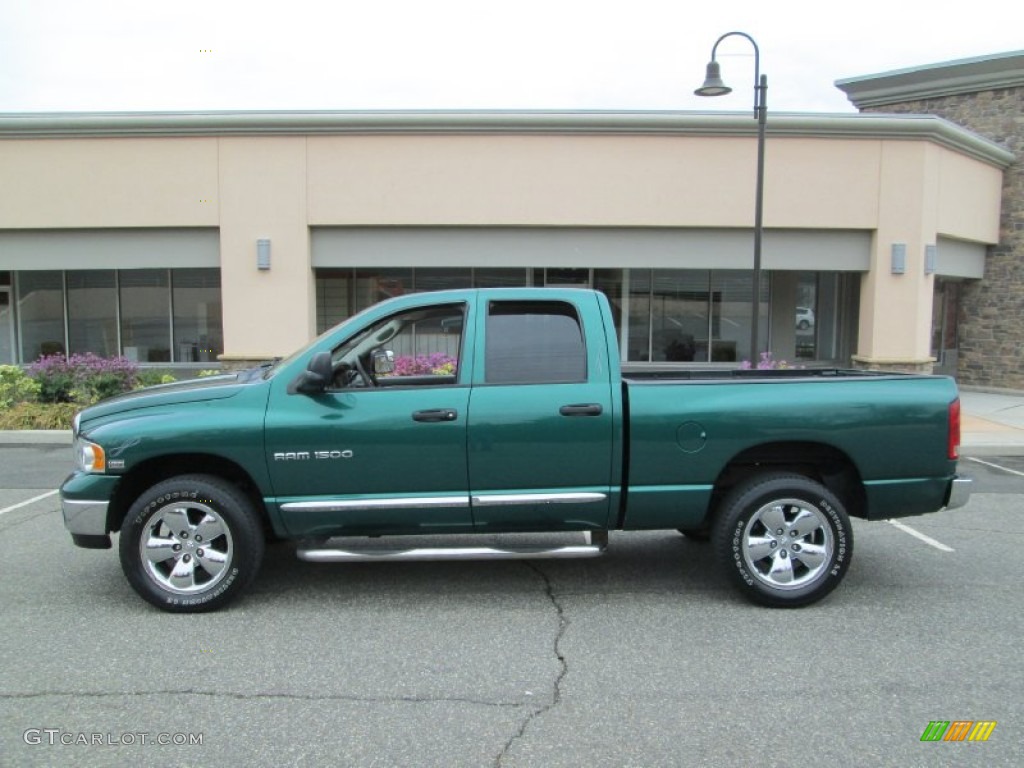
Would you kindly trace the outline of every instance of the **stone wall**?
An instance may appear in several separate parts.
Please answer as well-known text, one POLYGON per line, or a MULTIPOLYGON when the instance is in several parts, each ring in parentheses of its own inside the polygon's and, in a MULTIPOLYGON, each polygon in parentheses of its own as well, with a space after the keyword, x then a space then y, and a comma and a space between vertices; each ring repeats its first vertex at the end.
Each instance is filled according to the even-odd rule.
POLYGON ((1016 155, 1016 161, 1005 171, 999 244, 991 249, 987 258, 984 280, 965 282, 960 308, 958 381, 962 384, 1017 389, 1024 389, 1024 88, 1014 87, 925 99, 862 109, 863 112, 934 114, 967 128, 1001 145, 1016 155))

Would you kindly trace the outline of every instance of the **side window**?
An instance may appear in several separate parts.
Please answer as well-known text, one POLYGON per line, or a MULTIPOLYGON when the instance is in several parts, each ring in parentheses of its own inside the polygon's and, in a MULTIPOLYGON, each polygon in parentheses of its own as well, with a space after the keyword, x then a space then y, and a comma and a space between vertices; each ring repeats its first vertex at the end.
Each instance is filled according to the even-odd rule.
POLYGON ((577 312, 573 306, 565 302, 543 301, 495 301, 489 303, 486 330, 485 382, 491 384, 556 383, 582 382, 586 380, 586 355, 583 335, 577 312))
POLYGON ((463 334, 465 306, 458 304, 414 309, 387 317, 336 348, 332 354, 334 377, 332 389, 367 387, 426 386, 453 385, 457 382, 463 334))

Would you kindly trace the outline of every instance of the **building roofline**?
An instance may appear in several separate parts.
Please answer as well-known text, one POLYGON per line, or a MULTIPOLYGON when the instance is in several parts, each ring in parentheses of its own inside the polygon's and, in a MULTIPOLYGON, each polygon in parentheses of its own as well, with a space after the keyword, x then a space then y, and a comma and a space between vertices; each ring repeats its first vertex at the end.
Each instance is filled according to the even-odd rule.
MULTIPOLYGON (((404 111, 375 112, 343 111, 227 111, 223 112, 126 112, 0 113, 0 139, 297 135, 389 134, 568 134, 735 136, 756 136, 757 123, 748 113, 643 111, 404 111)), ((989 140, 941 118, 930 115, 784 113, 769 113, 767 128, 768 135, 795 137, 929 140, 1004 169, 1014 161, 1013 154, 989 140)))
POLYGON ((872 107, 981 91, 1024 86, 1024 50, 962 59, 838 80, 834 83, 857 108, 872 107))

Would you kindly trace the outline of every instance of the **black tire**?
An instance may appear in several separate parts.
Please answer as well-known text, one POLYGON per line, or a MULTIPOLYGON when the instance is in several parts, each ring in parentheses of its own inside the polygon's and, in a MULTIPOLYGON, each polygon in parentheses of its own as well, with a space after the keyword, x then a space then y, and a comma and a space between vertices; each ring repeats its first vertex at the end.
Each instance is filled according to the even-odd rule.
POLYGON ((704 526, 693 528, 677 528, 678 532, 682 534, 691 540, 702 543, 710 541, 711 537, 711 531, 709 527, 704 526))
POLYGON ((130 584, 141 597, 162 610, 181 613, 210 611, 223 607, 241 594, 253 580, 260 566, 264 551, 262 527, 250 500, 232 485, 216 477, 203 475, 184 475, 162 481, 142 493, 131 506, 121 528, 119 550, 122 569, 130 584))
POLYGON ((749 600, 769 607, 798 607, 814 603, 829 594, 843 579, 849 567, 853 551, 853 534, 849 519, 840 500, 824 486, 801 475, 778 473, 767 473, 755 477, 737 487, 724 499, 715 523, 714 540, 716 553, 727 576, 749 600))

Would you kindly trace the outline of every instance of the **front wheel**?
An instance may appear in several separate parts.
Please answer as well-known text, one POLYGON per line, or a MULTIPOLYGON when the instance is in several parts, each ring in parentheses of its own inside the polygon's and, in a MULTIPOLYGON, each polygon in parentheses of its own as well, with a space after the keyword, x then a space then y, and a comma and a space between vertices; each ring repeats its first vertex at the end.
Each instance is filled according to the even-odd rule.
POLYGON ((821 600, 842 581, 849 567, 853 548, 853 534, 849 519, 839 499, 824 486, 801 475, 771 473, 755 477, 733 490, 723 502, 714 532, 716 552, 731 581, 752 601, 772 607, 798 607, 821 600))
POLYGON ((252 581, 262 560, 264 544, 261 528, 251 502, 233 486, 213 476, 190 475, 172 478, 155 485, 139 496, 131 507, 121 528, 119 550, 122 568, 129 582, 138 594, 153 605, 170 612, 201 612, 220 608, 238 596, 252 581))

